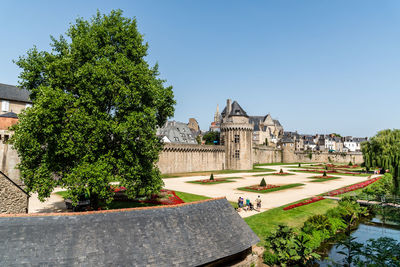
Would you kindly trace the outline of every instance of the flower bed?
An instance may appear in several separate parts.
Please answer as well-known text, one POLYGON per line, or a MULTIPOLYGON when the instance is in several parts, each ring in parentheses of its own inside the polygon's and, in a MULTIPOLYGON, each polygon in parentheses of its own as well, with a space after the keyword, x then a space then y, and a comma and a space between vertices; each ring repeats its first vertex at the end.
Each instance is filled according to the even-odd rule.
POLYGON ((308 169, 302 169, 300 170, 292 170, 295 171, 300 172, 317 173, 324 173, 324 172, 328 173, 332 173, 340 175, 341 174, 358 175, 360 175, 360 173, 354 172, 342 171, 344 172, 339 172, 336 170, 324 170, 308 169))
POLYGON ((274 175, 281 176, 294 175, 294 174, 286 172, 276 172, 278 173, 274 173, 266 174, 267 175, 274 175))
POLYGON ((255 185, 246 187, 246 188, 259 191, 262 190, 267 190, 273 188, 277 188, 281 186, 271 185, 273 184, 268 184, 265 186, 255 185))
POLYGON ((160 193, 152 195, 150 198, 144 199, 137 199, 133 200, 128 198, 125 193, 126 192, 126 188, 121 186, 122 187, 116 186, 111 186, 110 189, 111 190, 115 193, 114 198, 114 200, 121 201, 129 201, 143 203, 148 203, 156 205, 172 205, 181 204, 185 202, 177 196, 174 191, 162 189, 160 193))
POLYGON ((146 203, 150 203, 160 205, 175 205, 184 203, 184 201, 177 196, 174 191, 162 189, 159 194, 153 195, 152 195, 151 199, 147 200, 141 200, 140 202, 146 203))
POLYGON ((288 210, 298 207, 310 204, 324 199, 325 198, 321 196, 318 196, 311 198, 295 204, 288 206, 283 208, 283 210, 288 210))
POLYGON ((282 190, 300 186, 305 185, 300 183, 299 183, 296 183, 292 184, 288 184, 279 186, 270 184, 268 184, 265 186, 256 185, 238 188, 237 189, 239 190, 252 192, 261 193, 267 193, 282 190))
POLYGON ((187 183, 204 184, 217 184, 222 183, 235 182, 230 179, 232 178, 222 178, 216 179, 216 178, 212 180, 208 179, 198 180, 192 181, 188 181, 187 183))
POLYGON ((319 175, 321 176, 313 176, 308 178, 317 179, 324 179, 333 178, 337 178, 339 177, 332 176, 326 175, 328 176, 319 175))
POLYGON ((364 188, 369 185, 377 181, 383 177, 375 177, 377 178, 370 179, 366 181, 356 184, 342 188, 335 190, 329 192, 324 195, 333 196, 334 196, 342 194, 353 191, 355 190, 364 188))

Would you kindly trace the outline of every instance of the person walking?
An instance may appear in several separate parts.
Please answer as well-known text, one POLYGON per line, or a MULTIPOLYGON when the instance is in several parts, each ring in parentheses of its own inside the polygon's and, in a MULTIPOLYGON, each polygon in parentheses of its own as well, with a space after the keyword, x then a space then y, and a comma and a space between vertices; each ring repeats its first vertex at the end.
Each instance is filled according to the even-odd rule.
POLYGON ((260 211, 261 207, 261 201, 260 194, 256 200, 257 210, 260 211))

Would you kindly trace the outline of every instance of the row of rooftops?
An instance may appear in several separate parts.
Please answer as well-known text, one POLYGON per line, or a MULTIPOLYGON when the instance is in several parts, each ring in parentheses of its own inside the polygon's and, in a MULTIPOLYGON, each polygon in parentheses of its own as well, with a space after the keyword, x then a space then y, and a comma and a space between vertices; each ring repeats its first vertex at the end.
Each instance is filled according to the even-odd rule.
POLYGON ((341 137, 334 134, 319 134, 313 135, 303 134, 299 134, 296 132, 285 131, 283 135, 282 141, 285 142, 293 142, 296 140, 303 140, 306 142, 313 143, 322 141, 341 142, 343 143, 348 142, 360 143, 368 140, 368 137, 355 137, 351 136, 341 137))
POLYGON ((22 89, 12 85, 9 85, 0 83, 0 100, 5 100, 21 102, 28 103, 32 103, 32 102, 29 97, 29 91, 25 89, 22 89))

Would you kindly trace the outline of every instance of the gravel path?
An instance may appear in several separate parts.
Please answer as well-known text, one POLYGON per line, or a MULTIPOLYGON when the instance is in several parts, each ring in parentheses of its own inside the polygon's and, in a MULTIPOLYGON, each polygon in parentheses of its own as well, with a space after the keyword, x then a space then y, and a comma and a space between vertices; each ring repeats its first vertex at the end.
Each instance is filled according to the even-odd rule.
MULTIPOLYGON (((259 194, 262 201, 261 212, 273 208, 288 204, 305 198, 309 198, 322 193, 367 180, 367 177, 353 176, 343 176, 331 174, 341 178, 322 182, 313 182, 308 177, 317 175, 319 174, 301 173, 295 173, 295 175, 285 176, 268 176, 268 172, 263 176, 252 176, 261 173, 232 173, 234 174, 214 175, 215 178, 230 177, 242 177, 242 179, 238 179, 234 182, 209 185, 205 185, 189 183, 186 182, 202 179, 207 179, 210 177, 202 176, 191 177, 169 178, 163 180, 167 189, 179 191, 211 197, 219 197, 224 196, 230 201, 237 202, 239 196, 250 199, 253 204, 255 200, 259 194), (267 184, 282 185, 286 184, 299 183, 305 184, 304 186, 296 187, 284 190, 263 194, 256 193, 237 190, 237 188, 258 184, 264 176, 267 184)), ((265 168, 274 169, 278 171, 282 168, 285 173, 296 165, 277 165, 273 166, 265 166, 265 168)), ((246 217, 259 213, 256 211, 243 211, 239 213, 242 217, 246 217)))

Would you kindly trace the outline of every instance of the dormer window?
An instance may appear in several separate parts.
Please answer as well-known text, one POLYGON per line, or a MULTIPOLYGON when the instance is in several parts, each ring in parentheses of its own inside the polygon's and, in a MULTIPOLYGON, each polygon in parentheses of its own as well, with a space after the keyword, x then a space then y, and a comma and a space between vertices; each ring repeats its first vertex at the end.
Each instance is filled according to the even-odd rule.
POLYGON ((235 114, 239 115, 240 114, 240 110, 235 110, 235 114))
POLYGON ((9 111, 9 101, 3 100, 2 103, 2 111, 7 112, 9 111))

